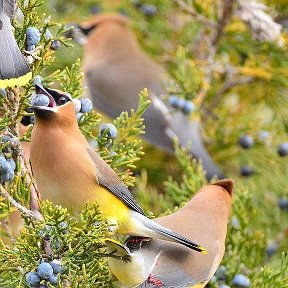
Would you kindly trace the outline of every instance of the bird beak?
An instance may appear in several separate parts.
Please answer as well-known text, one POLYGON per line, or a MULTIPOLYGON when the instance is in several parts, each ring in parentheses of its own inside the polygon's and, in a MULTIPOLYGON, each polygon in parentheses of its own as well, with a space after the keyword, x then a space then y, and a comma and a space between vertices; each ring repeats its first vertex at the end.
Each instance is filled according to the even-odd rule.
MULTIPOLYGON (((57 106, 55 100, 53 96, 48 92, 49 90, 45 88, 41 85, 39 84, 35 84, 35 90, 37 94, 42 94, 48 97, 49 99, 49 103, 48 107, 44 107, 47 108, 55 108, 57 106)), ((41 107, 43 106, 39 106, 37 107, 41 107)))
POLYGON ((49 103, 48 107, 44 106, 31 106, 28 108, 31 112, 33 111, 40 115, 44 117, 48 117, 55 113, 56 112, 55 109, 57 106, 55 100, 51 94, 41 85, 39 84, 35 84, 35 92, 38 94, 42 94, 48 97, 49 101, 49 103))
POLYGON ((75 42, 81 46, 85 45, 86 41, 86 36, 89 34, 84 31, 87 30, 76 23, 71 23, 73 22, 66 24, 67 28, 67 32, 65 32, 66 39, 67 38, 71 38, 75 42))

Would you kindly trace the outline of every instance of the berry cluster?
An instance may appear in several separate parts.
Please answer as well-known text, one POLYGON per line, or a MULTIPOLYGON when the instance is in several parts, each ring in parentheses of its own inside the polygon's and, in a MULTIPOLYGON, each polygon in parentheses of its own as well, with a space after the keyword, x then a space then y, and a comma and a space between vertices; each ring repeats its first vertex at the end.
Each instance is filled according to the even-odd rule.
MULTIPOLYGON (((40 42, 41 38, 41 31, 34 27, 28 27, 26 31, 26 49, 27 51, 31 51, 35 50, 36 47, 39 42, 40 42)), ((58 50, 60 47, 61 46, 61 42, 58 40, 52 40, 50 45, 50 49, 53 50, 58 50)), ((49 30, 46 30, 45 35, 46 40, 48 40, 52 38, 52 34, 51 33, 49 30)))
MULTIPOLYGON (((242 148, 246 150, 251 149, 254 145, 255 144, 254 140, 250 135, 246 134, 241 137, 240 138, 238 142, 241 148, 242 148)), ((259 132, 258 137, 258 141, 263 144, 269 145, 271 138, 270 133, 267 131, 263 130, 259 132)), ((288 142, 283 142, 285 143, 280 144, 277 149, 278 154, 281 158, 288 155, 288 142)), ((250 176, 255 173, 255 169, 249 166, 242 166, 240 169, 240 174, 245 177, 250 176)))
POLYGON ((1 138, 2 153, 3 153, 0 157, 0 181, 3 183, 12 181, 14 178, 14 172, 16 168, 16 164, 13 158, 13 150, 18 146, 19 142, 17 138, 12 137, 9 135, 3 135, 1 138))
POLYGON ((170 106, 178 110, 181 110, 183 114, 187 115, 194 111, 195 109, 195 107, 192 101, 186 100, 182 98, 180 98, 176 95, 171 95, 169 99, 169 102, 170 106))
MULTIPOLYGON (((214 284, 216 284, 217 282, 219 288, 229 288, 231 287, 226 284, 227 278, 227 274, 228 270, 226 266, 222 265, 220 265, 214 275, 211 279, 209 283, 214 284)), ((250 287, 250 279, 244 275, 242 274, 236 274, 233 278, 231 283, 233 287, 246 288, 250 287)))
POLYGON ((71 101, 73 101, 75 108, 76 115, 78 123, 79 122, 80 122, 82 117, 84 113, 88 113, 92 111, 93 107, 92 101, 90 99, 86 98, 81 98, 79 99, 75 98, 71 101))
POLYGON ((26 281, 29 287, 33 287, 42 288, 47 287, 46 282, 50 283, 51 285, 56 286, 58 282, 58 274, 62 272, 63 270, 63 265, 62 267, 61 262, 59 259, 55 259, 49 263, 44 261, 43 261, 39 264, 37 268, 37 273, 36 271, 32 272, 28 272, 26 276, 26 281))

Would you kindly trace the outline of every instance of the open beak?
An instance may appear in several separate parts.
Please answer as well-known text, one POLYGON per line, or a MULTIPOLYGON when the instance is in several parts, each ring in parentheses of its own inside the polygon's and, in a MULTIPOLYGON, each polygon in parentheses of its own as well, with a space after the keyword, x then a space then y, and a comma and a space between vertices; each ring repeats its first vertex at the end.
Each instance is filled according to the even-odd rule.
MULTIPOLYGON (((35 84, 35 90, 37 94, 42 94, 48 97, 49 99, 49 103, 48 107, 49 107, 53 108, 57 106, 57 105, 54 98, 53 97, 48 91, 48 90, 43 87, 43 86, 39 84, 35 84)), ((35 107, 37 106, 33 106, 31 107, 35 107)), ((40 105, 39 107, 41 107, 40 105)))

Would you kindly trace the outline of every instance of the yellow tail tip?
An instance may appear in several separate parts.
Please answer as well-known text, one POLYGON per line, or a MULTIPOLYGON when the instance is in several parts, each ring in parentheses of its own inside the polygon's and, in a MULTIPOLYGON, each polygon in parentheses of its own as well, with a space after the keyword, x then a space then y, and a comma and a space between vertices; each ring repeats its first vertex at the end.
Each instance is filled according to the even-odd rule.
POLYGON ((0 79, 0 88, 3 89, 8 88, 6 87, 23 86, 29 82, 32 77, 32 72, 30 72, 26 74, 17 78, 4 79, 0 79))
POLYGON ((208 255, 208 250, 204 247, 200 246, 199 249, 201 249, 201 253, 206 255, 207 253, 208 255))

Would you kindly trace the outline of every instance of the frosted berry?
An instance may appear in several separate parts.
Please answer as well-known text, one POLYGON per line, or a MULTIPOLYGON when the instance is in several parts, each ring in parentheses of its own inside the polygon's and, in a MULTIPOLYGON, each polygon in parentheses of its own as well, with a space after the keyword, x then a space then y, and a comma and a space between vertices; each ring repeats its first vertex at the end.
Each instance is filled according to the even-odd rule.
POLYGON ((50 49, 55 51, 56 50, 60 49, 61 45, 61 42, 58 40, 54 40, 51 42, 50 49))
POLYGON ((278 201, 278 205, 281 210, 287 210, 288 212, 288 198, 286 197, 281 197, 278 201))
POLYGON ((79 99, 75 98, 73 100, 72 98, 73 105, 74 103, 75 113, 76 113, 80 112, 81 108, 81 101, 79 99))
POLYGON ((63 266, 61 265, 61 261, 56 259, 55 259, 49 264, 52 266, 54 274, 58 274, 62 272, 63 270, 63 266))
POLYGON ((41 85, 42 81, 42 77, 39 75, 37 75, 34 80, 34 86, 36 84, 41 85))
POLYGON ((229 288, 231 287, 225 284, 222 284, 218 287, 221 288, 229 288))
POLYGON ((49 277, 53 274, 53 270, 52 266, 48 263, 47 262, 43 262, 38 266, 37 271, 38 275, 43 279, 49 279, 49 277))
POLYGON ((28 46, 37 45, 39 42, 41 38, 41 34, 39 30, 37 28, 33 27, 28 27, 26 31, 26 45, 28 46))
POLYGON ((184 107, 182 109, 183 114, 188 115, 186 114, 190 114, 193 110, 194 112, 195 107, 192 101, 188 101, 186 100, 184 104, 184 107))
POLYGON ((218 280, 225 281, 227 276, 227 270, 226 266, 222 265, 220 265, 217 270, 216 269, 215 276, 216 276, 218 280))
POLYGON ((245 166, 241 167, 241 175, 245 177, 251 176, 251 175, 255 173, 254 169, 252 167, 248 166, 245 166))
POLYGON ((269 241, 267 246, 266 249, 266 254, 269 256, 271 256, 276 253, 277 249, 278 249, 278 245, 273 241, 269 241))
POLYGON ((45 33, 45 37, 47 41, 48 40, 52 38, 52 36, 51 32, 47 29, 45 33))
POLYGON ((90 9, 90 10, 92 14, 96 14, 100 13, 102 9, 101 8, 99 5, 93 5, 90 9))
POLYGON ((49 281, 51 285, 56 286, 58 282, 58 276, 53 274, 49 277, 48 281, 49 281))
POLYGON ((14 171, 8 162, 5 160, 6 161, 2 161, 0 169, 0 180, 3 182, 9 182, 13 180, 14 178, 14 171))
POLYGON ((40 285, 41 280, 39 276, 36 272, 30 272, 28 273, 27 273, 26 277, 26 281, 29 287, 38 287, 39 283, 40 285))
POLYGON ((278 146, 277 152, 278 150, 278 155, 281 157, 287 156, 288 154, 288 142, 285 142, 281 144, 278 146))
POLYGON ((250 279, 242 274, 238 274, 233 277, 232 284, 236 287, 246 288, 250 287, 250 279))
POLYGON ((169 103, 173 108, 177 109, 181 109, 183 108, 185 104, 185 100, 175 95, 171 95, 169 99, 169 103))
POLYGON ((146 4, 148 5, 144 5, 142 8, 142 12, 143 10, 144 15, 149 16, 150 16, 150 17, 155 15, 157 11, 157 9, 154 5, 150 4, 146 4))
POLYGON ((252 147, 254 145, 254 141, 252 137, 248 135, 243 135, 239 140, 239 142, 240 146, 244 149, 248 149, 252 147))
POLYGON ((86 98, 82 98, 81 100, 80 98, 81 104, 81 112, 83 113, 90 112, 93 108, 92 101, 90 99, 86 98))
POLYGON ((49 100, 48 96, 47 96, 43 94, 35 94, 37 95, 33 95, 31 101, 31 105, 36 106, 43 106, 48 107, 50 101, 49 100))
POLYGON ((82 117, 84 113, 78 112, 76 115, 77 122, 80 122, 82 119, 82 117))
POLYGON ((114 125, 110 123, 105 123, 107 124, 102 125, 100 132, 101 137, 105 132, 107 130, 108 130, 107 134, 106 134, 108 138, 112 139, 116 138, 118 134, 117 129, 114 125))
POLYGON ((13 158, 9 158, 11 159, 7 159, 7 161, 10 165, 13 170, 17 169, 16 168, 16 164, 13 158))
POLYGON ((233 216, 231 220, 232 227, 237 230, 241 229, 240 228, 240 224, 239 219, 235 216, 233 216))

